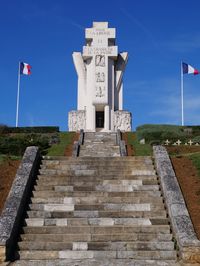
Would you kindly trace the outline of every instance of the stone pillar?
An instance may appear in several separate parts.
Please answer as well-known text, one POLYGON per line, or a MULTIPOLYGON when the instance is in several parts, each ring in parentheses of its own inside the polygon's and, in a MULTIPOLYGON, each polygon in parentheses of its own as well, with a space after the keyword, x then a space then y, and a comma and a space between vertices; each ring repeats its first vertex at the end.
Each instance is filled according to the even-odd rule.
POLYGON ((92 131, 95 132, 96 130, 96 108, 93 104, 92 106, 92 131))
POLYGON ((110 109, 109 105, 106 105, 104 108, 104 129, 105 131, 109 131, 110 123, 110 118, 109 120, 110 116, 110 109))

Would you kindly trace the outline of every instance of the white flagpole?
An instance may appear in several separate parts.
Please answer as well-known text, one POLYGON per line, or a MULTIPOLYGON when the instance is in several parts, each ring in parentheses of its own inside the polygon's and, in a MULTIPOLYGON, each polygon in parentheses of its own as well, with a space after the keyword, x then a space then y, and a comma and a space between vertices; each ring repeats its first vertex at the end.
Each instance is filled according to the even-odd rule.
POLYGON ((16 115, 16 127, 18 127, 18 122, 19 108, 19 102, 20 88, 20 62, 19 62, 18 77, 18 85, 17 96, 17 100, 16 115))
POLYGON ((183 88, 183 72, 182 61, 181 64, 181 112, 182 122, 182 126, 184 126, 184 96, 183 93, 184 95, 183 88))

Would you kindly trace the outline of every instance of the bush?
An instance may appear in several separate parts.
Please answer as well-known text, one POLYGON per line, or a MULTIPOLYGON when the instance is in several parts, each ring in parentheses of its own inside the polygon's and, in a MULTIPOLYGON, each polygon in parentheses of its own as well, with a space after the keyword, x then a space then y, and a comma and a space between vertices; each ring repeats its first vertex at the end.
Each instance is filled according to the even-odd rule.
POLYGON ((197 137, 192 138, 192 141, 195 143, 200 143, 200 136, 195 136, 197 137))
POLYGON ((136 131, 137 137, 140 140, 144 138, 147 143, 154 142, 161 143, 167 139, 168 139, 171 141, 176 141, 179 139, 182 141, 184 141, 190 136, 188 132, 184 132, 184 127, 180 126, 172 125, 155 125, 148 124, 141 126, 137 127, 136 131))
POLYGON ((4 133, 54 133, 59 132, 59 127, 53 126, 40 126, 42 127, 38 126, 40 127, 6 127, 4 131, 4 133))
POLYGON ((0 153, 3 154, 11 155, 22 156, 23 155, 26 148, 26 147, 31 146, 37 146, 39 147, 42 154, 45 154, 47 149, 49 148, 49 139, 46 137, 40 135, 32 134, 27 135, 26 133, 26 135, 11 137, 8 136, 4 137, 0 137, 0 153))
POLYGON ((8 127, 6 125, 0 124, 0 135, 1 135, 5 133, 6 133, 8 127))

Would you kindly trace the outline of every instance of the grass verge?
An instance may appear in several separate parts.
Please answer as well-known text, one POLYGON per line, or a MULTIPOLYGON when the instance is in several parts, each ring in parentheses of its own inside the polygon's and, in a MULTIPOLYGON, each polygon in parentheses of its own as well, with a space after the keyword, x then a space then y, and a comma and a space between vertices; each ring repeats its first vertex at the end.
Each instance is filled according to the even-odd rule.
POLYGON ((11 160, 21 160, 22 157, 21 156, 17 156, 11 155, 0 154, 0 164, 1 164, 6 161, 11 160))
POLYGON ((133 155, 136 156, 151 156, 152 154, 152 148, 150 144, 140 144, 136 137, 136 136, 135 132, 128 132, 128 144, 130 144, 133 148, 133 155))
POLYGON ((195 153, 197 154, 193 154, 188 157, 192 160, 192 161, 198 172, 199 178, 200 176, 200 153, 195 153))
POLYGON ((53 144, 48 150, 48 151, 47 155, 50 156, 64 156, 64 154, 66 147, 72 143, 72 140, 75 133, 73 132, 60 132, 59 134, 60 142, 57 144, 53 144))

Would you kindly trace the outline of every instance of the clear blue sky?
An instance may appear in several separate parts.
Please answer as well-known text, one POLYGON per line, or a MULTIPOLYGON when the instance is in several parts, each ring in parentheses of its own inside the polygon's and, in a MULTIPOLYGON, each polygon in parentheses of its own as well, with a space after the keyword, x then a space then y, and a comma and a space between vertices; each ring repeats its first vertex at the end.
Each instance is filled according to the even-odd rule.
MULTIPOLYGON (((32 76, 21 76, 21 84, 19 126, 58 125, 64 132, 67 128, 67 119, 68 111, 76 109, 77 85, 77 78, 72 59, 72 51, 81 51, 84 44, 84 28, 91 27, 93 21, 109 21, 109 26, 117 28, 117 43, 120 51, 129 51, 129 60, 124 77, 124 109, 131 111, 133 116, 133 130, 136 126, 146 123, 162 123, 181 124, 180 87, 180 60, 200 69, 200 0, 170 0, 166 1, 156 0, 144 0, 140 1, 132 0, 121 1, 115 0, 103 0, 99 1, 85 0, 74 1, 60 0, 0 0, 0 123, 15 127, 18 61, 29 63, 32 67, 32 76)), ((184 75, 185 119, 185 124, 199 124, 200 110, 200 76, 184 75)))

